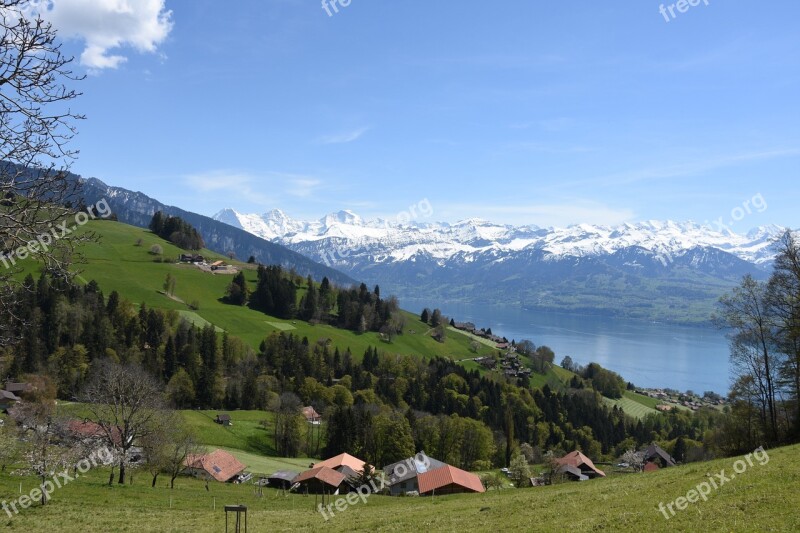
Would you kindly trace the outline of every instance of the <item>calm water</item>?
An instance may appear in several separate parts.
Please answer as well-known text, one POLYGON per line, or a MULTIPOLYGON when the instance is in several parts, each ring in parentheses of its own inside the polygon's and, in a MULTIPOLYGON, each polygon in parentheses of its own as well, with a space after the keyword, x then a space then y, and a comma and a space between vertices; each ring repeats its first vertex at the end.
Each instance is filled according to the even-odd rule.
MULTIPOLYGON (((729 351, 727 341, 722 332, 711 328, 699 328, 623 320, 598 316, 582 316, 549 313, 538 311, 464 304, 456 304, 442 309, 443 314, 463 322, 470 321, 481 327, 491 327, 494 334, 516 340, 529 339, 537 345, 547 345, 555 351, 557 364, 568 354, 578 365, 595 362, 620 374, 627 380, 644 387, 667 387, 683 391, 690 390, 700 393, 709 390, 727 395, 729 386, 728 357, 729 351)), ((428 302, 410 299, 401 299, 402 307, 415 310, 433 306, 428 302)))

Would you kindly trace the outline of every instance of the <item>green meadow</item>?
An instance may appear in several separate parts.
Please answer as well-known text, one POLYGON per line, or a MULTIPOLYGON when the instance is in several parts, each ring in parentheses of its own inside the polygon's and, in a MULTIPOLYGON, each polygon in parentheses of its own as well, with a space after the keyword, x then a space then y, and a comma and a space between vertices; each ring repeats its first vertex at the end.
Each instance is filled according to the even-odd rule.
MULTIPOLYGON (((796 505, 800 486, 800 445, 770 450, 767 464, 757 462, 731 479, 737 457, 664 469, 653 473, 617 475, 604 479, 525 489, 506 489, 485 493, 426 498, 396 498, 374 495, 334 514, 327 522, 317 510, 315 496, 284 495, 266 487, 260 497, 252 484, 235 485, 211 483, 206 491, 205 482, 185 477, 178 478, 174 491, 168 488, 168 479, 160 479, 152 489, 150 474, 135 471, 132 484, 107 486, 108 469, 99 468, 56 491, 47 506, 34 505, 11 517, 0 510, 0 531, 117 532, 181 532, 216 533, 225 531, 224 505, 239 504, 248 506, 248 532, 327 530, 331 531, 600 531, 663 532, 686 531, 787 532, 800 530, 800 511, 796 505), (667 510, 668 520, 659 509, 660 502, 665 507, 724 469, 729 481, 681 511, 673 503, 674 517, 667 510)), ((0 501, 15 502, 21 485, 25 494, 37 485, 36 479, 5 474, 0 474, 0 501)))

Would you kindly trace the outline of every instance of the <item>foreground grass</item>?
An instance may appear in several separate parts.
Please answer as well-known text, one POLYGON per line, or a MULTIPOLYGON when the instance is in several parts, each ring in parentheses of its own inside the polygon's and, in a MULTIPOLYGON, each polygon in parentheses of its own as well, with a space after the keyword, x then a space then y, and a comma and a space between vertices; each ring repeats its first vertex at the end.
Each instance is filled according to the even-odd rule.
MULTIPOLYGON (((181 477, 172 492, 167 487, 168 480, 159 480, 156 488, 150 488, 150 476, 137 472, 134 485, 106 487, 107 470, 93 472, 58 491, 49 506, 28 508, 12 518, 0 513, 0 531, 119 532, 224 532, 224 504, 243 504, 249 506, 249 532, 315 530, 346 531, 577 531, 800 531, 800 511, 797 507, 797 495, 800 490, 800 445, 769 451, 769 462, 762 467, 757 463, 701 500, 668 520, 658 511, 659 502, 670 503, 723 469, 730 478, 736 458, 687 465, 647 474, 619 475, 610 479, 518 490, 510 489, 479 495, 458 495, 432 498, 393 498, 372 495, 366 504, 358 503, 326 522, 315 509, 315 498, 298 495, 281 496, 269 488, 258 498, 251 485, 224 485, 212 483, 207 492, 203 482, 181 477)), ((32 479, 0 475, 0 501, 17 498, 20 480, 26 493, 37 483, 32 479)))

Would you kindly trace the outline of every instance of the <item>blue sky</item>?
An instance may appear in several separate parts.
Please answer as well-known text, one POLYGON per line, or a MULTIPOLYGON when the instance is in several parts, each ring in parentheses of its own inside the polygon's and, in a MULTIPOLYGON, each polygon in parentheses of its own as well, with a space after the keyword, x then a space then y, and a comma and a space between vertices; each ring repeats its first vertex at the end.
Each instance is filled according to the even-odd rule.
POLYGON ((78 85, 84 94, 75 107, 87 115, 74 145, 82 152, 73 170, 209 216, 225 206, 252 213, 279 207, 296 218, 317 218, 343 208, 363 215, 391 217, 426 198, 434 208, 433 219, 452 221, 474 217, 515 224, 561 225, 583 222, 607 224, 652 219, 732 222, 731 213, 760 193, 767 208, 752 211, 730 227, 737 232, 766 223, 800 226, 800 44, 800 4, 794 0, 763 2, 709 0, 665 20, 658 0, 586 1, 405 1, 355 0, 329 17, 318 0, 215 1, 205 0, 130 0, 127 14, 113 9, 116 0, 55 0, 51 16, 88 79, 78 85))

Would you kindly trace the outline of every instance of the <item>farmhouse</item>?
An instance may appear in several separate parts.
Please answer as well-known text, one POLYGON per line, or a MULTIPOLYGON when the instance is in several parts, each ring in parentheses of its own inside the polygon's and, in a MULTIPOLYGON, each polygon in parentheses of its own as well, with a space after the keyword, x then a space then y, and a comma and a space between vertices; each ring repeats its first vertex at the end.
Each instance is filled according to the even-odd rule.
POLYGON ((293 479, 293 484, 299 484, 301 492, 316 494, 338 494, 340 489, 349 489, 349 486, 345 483, 347 476, 340 472, 326 466, 318 466, 300 474, 293 479))
POLYGON ((422 473, 417 476, 420 495, 435 495, 465 493, 484 493, 485 489, 479 477, 476 475, 446 464, 445 466, 422 473))
POLYGON ((302 413, 303 415, 309 423, 317 425, 321 423, 321 415, 315 410, 313 406, 307 406, 302 408, 302 413))
POLYGON ((232 425, 231 416, 225 413, 221 413, 216 415, 215 422, 224 426, 230 426, 232 425))
POLYGON ((672 456, 671 456, 664 450, 654 443, 644 450, 645 472, 678 465, 677 463, 672 456), (653 465, 648 469, 648 465, 653 465))
POLYGON ((605 473, 597 468, 591 460, 579 451, 574 451, 559 459, 556 459, 557 465, 562 466, 567 465, 578 469, 581 473, 589 478, 602 477, 606 477, 605 473))
POLYGON ((358 473, 362 471, 367 464, 363 461, 347 453, 343 453, 341 454, 318 463, 314 464, 312 468, 315 469, 322 467, 326 467, 341 473, 347 469, 346 474, 350 476, 350 472, 358 473))
POLYGON ((385 476, 391 495, 396 496, 411 492, 415 492, 419 493, 419 483, 418 479, 419 475, 428 471, 447 466, 445 463, 432 458, 427 458, 427 465, 417 459, 420 456, 426 457, 422 451, 418 456, 412 457, 384 467, 385 476))
MULTIPOLYGON (((66 431, 73 438, 84 441, 100 441, 106 437, 106 433, 101 425, 89 420, 78 420, 74 419, 68 421, 66 425, 66 431)), ((122 435, 118 426, 111 429, 111 437, 116 445, 122 444, 122 435)))
POLYGON ((220 482, 225 482, 236 481, 241 473, 246 469, 245 465, 240 462, 231 454, 223 450, 218 449, 213 452, 206 454, 190 454, 184 462, 188 474, 198 477, 207 475, 220 482))

